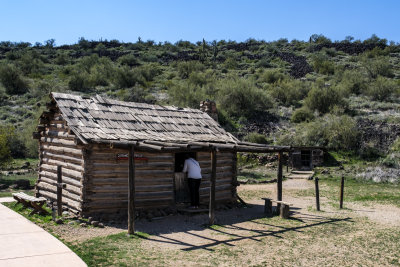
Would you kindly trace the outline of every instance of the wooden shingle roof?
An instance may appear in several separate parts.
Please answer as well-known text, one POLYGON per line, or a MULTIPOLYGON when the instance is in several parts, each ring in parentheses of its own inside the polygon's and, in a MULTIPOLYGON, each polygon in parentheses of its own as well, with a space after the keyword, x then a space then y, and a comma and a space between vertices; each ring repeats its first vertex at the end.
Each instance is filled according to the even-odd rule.
POLYGON ((84 98, 77 95, 58 93, 51 93, 51 97, 59 109, 71 130, 85 143, 101 143, 143 141, 150 141, 180 143, 199 142, 224 143, 235 143, 239 142, 236 138, 226 131, 214 120, 207 114, 197 109, 183 108, 179 108, 171 106, 152 105, 143 103, 126 102, 105 98, 99 95, 89 98, 84 98))

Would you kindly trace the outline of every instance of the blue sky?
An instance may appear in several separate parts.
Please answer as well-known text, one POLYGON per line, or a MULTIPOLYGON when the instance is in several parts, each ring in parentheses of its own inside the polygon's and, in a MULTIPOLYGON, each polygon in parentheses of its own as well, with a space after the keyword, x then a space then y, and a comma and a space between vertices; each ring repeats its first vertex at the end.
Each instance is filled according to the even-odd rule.
POLYGON ((315 33, 324 35, 334 40, 342 40, 349 35, 362 40, 369 38, 372 34, 400 43, 400 0, 318 0, 285 0, 281 1, 257 0, 240 1, 234 0, 204 0, 200 1, 188 0, 151 0, 135 1, 71 0, 67 1, 51 0, 0 0, 0 41, 11 41, 43 42, 54 37, 56 45, 76 43, 81 36, 89 40, 114 39, 126 42, 136 42, 139 36, 144 40, 153 40, 157 42, 187 40, 194 42, 204 39, 208 41, 225 39, 230 40, 243 41, 249 38, 270 41, 282 38, 304 40, 308 40, 309 36, 315 33))

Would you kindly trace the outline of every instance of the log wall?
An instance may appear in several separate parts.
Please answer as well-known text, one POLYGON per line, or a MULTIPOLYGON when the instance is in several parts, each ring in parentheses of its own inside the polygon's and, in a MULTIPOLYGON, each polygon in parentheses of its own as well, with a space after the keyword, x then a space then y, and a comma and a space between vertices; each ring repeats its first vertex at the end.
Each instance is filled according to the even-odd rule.
MULTIPOLYGON (((235 199, 236 191, 236 153, 232 152, 217 152, 216 182, 216 194, 215 198, 217 202, 222 202, 231 201, 235 199)), ((210 186, 211 170, 211 152, 197 152, 197 159, 199 163, 202 170, 202 174, 203 178, 200 187, 200 203, 208 203, 209 201, 210 186)))
POLYGON ((63 190, 63 205, 67 207, 71 210, 80 213, 82 209, 82 204, 83 200, 82 195, 84 167, 84 163, 82 151, 82 147, 76 145, 76 136, 70 133, 66 122, 59 113, 53 113, 44 124, 45 126, 44 130, 40 132, 39 143, 39 165, 38 180, 36 184, 36 194, 45 197, 51 201, 57 201, 57 166, 62 166, 62 179, 66 186, 63 190))
MULTIPOLYGON (((88 153, 86 161, 87 172, 86 197, 84 208, 85 213, 126 213, 128 200, 128 159, 117 159, 117 154, 128 154, 127 150, 111 148, 108 146, 95 145, 88 153)), ((174 170, 174 153, 154 153, 135 151, 135 176, 136 208, 141 209, 170 206, 174 204, 174 190, 173 186, 174 170)))

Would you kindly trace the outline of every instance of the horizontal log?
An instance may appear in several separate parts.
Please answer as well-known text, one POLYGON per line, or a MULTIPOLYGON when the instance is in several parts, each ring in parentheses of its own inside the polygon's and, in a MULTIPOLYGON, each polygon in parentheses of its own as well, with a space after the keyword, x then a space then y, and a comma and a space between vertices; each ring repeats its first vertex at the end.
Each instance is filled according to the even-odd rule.
POLYGON ((60 153, 67 153, 79 156, 82 156, 82 149, 73 148, 69 148, 61 146, 56 146, 50 143, 45 143, 41 142, 40 144, 40 148, 43 150, 47 150, 60 153))
MULTIPOLYGON (((173 162, 154 162, 156 163, 150 162, 135 162, 135 167, 138 168, 146 168, 150 167, 156 169, 161 168, 168 167, 172 169, 174 168, 173 162)), ((106 169, 123 168, 128 169, 128 162, 105 163, 101 163, 93 162, 90 164, 92 168, 97 169, 106 169)))
MULTIPOLYGON (((165 176, 166 175, 171 175, 175 172, 171 170, 154 170, 150 169, 152 170, 137 170, 135 171, 135 175, 139 176, 144 175, 158 175, 160 174, 165 176)), ((109 175, 118 174, 127 175, 128 171, 129 170, 124 171, 104 170, 93 170, 89 173, 92 175, 96 175, 94 176, 101 175, 109 175)))
POLYGON ((55 159, 66 162, 73 162, 79 164, 80 166, 83 162, 82 156, 69 156, 64 154, 54 153, 44 150, 40 152, 43 156, 44 157, 55 159))
MULTIPOLYGON (((76 188, 80 193, 81 191, 82 185, 80 182, 73 179, 71 179, 67 177, 63 177, 62 182, 66 184, 68 187, 72 187, 76 188)), ((46 173, 40 172, 39 175, 39 181, 42 180, 47 181, 49 184, 51 180, 52 182, 50 183, 57 184, 57 175, 53 175, 51 176, 46 173)))
MULTIPOLYGON (((72 200, 67 198, 63 198, 62 201, 64 206, 65 204, 67 207, 76 211, 79 212, 81 211, 82 203, 77 201, 72 200)), ((40 195, 48 199, 53 202, 57 200, 57 195, 54 193, 48 191, 42 190, 40 190, 38 191, 39 195, 40 195)))
MULTIPOLYGON (((81 188, 75 185, 72 185, 68 183, 65 180, 62 182, 66 184, 66 186, 62 189, 72 193, 73 193, 77 195, 81 195, 82 193, 82 192, 81 188)), ((50 178, 44 177, 40 177, 40 178, 39 182, 43 182, 48 184, 48 185, 56 187, 58 182, 50 178)))
MULTIPOLYGON (((62 173, 63 177, 65 175, 69 177, 74 177, 78 179, 81 179, 83 175, 82 172, 72 170, 64 168, 62 168, 62 173)), ((41 164, 40 166, 40 170, 43 170, 53 172, 57 172, 57 166, 46 164, 41 164)))
POLYGON ((69 140, 74 141, 76 136, 75 135, 71 135, 66 132, 61 131, 54 131, 49 130, 42 132, 42 136, 47 137, 57 137, 57 138, 69 140))
MULTIPOLYGON (((128 179, 127 177, 123 178, 100 178, 94 177, 89 181, 87 186, 89 187, 93 185, 113 185, 111 184, 119 185, 123 185, 128 184, 128 179)), ((166 184, 173 183, 173 179, 172 177, 152 178, 153 177, 146 178, 138 177, 140 178, 135 178, 135 184, 140 185, 144 185, 149 184, 147 185, 158 184, 166 184)))
MULTIPOLYGON (((127 194, 128 192, 128 188, 129 187, 125 186, 107 185, 109 186, 93 186, 87 187, 87 192, 99 193, 100 192, 109 192, 118 193, 122 192, 127 194)), ((135 189, 136 193, 141 192, 150 192, 169 191, 173 192, 173 188, 172 184, 168 185, 162 185, 142 186, 135 186, 135 189)))
MULTIPOLYGON (((37 189, 42 190, 53 193, 57 194, 57 187, 55 186, 50 185, 41 181, 38 181, 40 182, 36 185, 37 189)), ((63 198, 67 198, 71 200, 79 202, 82 201, 81 196, 74 193, 63 190, 62 194, 63 198)))
POLYGON ((81 164, 77 165, 79 164, 69 163, 69 162, 52 159, 45 157, 42 158, 42 163, 44 164, 56 166, 62 166, 64 170, 65 169, 69 169, 75 171, 82 172, 83 170, 83 168, 81 164))
MULTIPOLYGON (((71 177, 65 175, 65 173, 62 177, 62 179, 67 181, 71 184, 73 184, 77 186, 80 186, 82 180, 80 179, 74 178, 76 177, 71 177)), ((57 178, 57 174, 56 172, 46 171, 40 171, 39 174, 40 176, 44 176, 52 179, 56 179, 57 178)))
POLYGON ((50 131, 55 131, 64 132, 68 133, 69 128, 68 127, 64 128, 60 128, 55 126, 50 125, 46 127, 45 130, 45 131, 49 130, 50 131))

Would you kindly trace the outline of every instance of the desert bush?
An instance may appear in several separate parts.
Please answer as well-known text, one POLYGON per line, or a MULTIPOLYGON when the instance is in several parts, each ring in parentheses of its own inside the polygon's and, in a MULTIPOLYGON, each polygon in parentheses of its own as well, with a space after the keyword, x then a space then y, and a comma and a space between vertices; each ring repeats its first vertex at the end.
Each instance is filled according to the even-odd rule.
POLYGON ((262 134, 255 132, 250 132, 252 133, 248 133, 243 139, 248 142, 262 144, 270 144, 273 142, 263 134, 262 134))
POLYGON ((273 105, 272 97, 265 91, 256 87, 254 81, 248 79, 240 78, 234 78, 230 78, 225 80, 221 80, 217 86, 219 88, 218 97, 218 101, 221 108, 222 108, 231 116, 238 118, 242 116, 248 118, 252 117, 258 113, 263 113, 270 109, 273 105))
POLYGON ((3 127, 0 127, 0 167, 2 167, 6 165, 12 159, 11 157, 11 153, 10 149, 8 145, 7 139, 7 135, 4 130, 3 127))
POLYGON ((375 79, 379 76, 382 76, 390 78, 394 77, 394 74, 391 66, 389 61, 389 57, 384 57, 382 56, 373 58, 369 58, 368 55, 364 55, 360 57, 360 61, 362 66, 366 71, 370 79, 375 79))
POLYGON ((305 100, 305 106, 309 108, 310 110, 315 111, 315 110, 323 114, 328 112, 335 106, 344 106, 345 102, 339 88, 332 86, 315 83, 312 88, 309 92, 305 100))
POLYGON ((140 67, 138 69, 146 81, 153 81, 155 77, 161 73, 162 72, 158 65, 159 64, 153 63, 149 64, 147 64, 140 67))
POLYGON ((188 78, 191 73, 195 71, 202 71, 206 68, 205 67, 202 63, 195 61, 188 61, 186 62, 179 62, 177 65, 177 69, 179 76, 183 79, 184 79, 188 78))
POLYGON ((141 65, 140 64, 138 60, 135 55, 131 54, 127 54, 119 58, 118 61, 121 65, 126 65, 130 67, 141 65))
POLYGON ((286 79, 271 85, 268 87, 271 94, 276 99, 285 106, 292 106, 290 105, 298 106, 300 100, 302 100, 306 97, 310 87, 310 83, 292 79, 286 79))
POLYGON ((367 85, 367 81, 362 73, 356 70, 347 70, 343 72, 341 81, 340 82, 340 86, 341 86, 346 90, 348 94, 354 94, 358 95, 366 91, 367 85))
POLYGON ((376 80, 369 84, 366 94, 371 97, 373 101, 374 100, 382 101, 386 100, 392 96, 396 91, 397 90, 397 86, 395 82, 387 78, 380 76, 376 79, 376 80))
POLYGON ((334 74, 335 68, 335 66, 333 62, 329 61, 329 59, 326 55, 321 53, 316 53, 312 58, 312 64, 313 70, 321 74, 329 75, 330 74, 334 74))
POLYGON ((356 151, 358 147, 358 142, 359 132, 354 119, 346 115, 339 116, 328 114, 308 123, 302 123, 296 126, 295 132, 288 132, 279 137, 278 143, 282 144, 286 143, 287 144, 299 146, 301 145, 310 146, 323 146, 332 150, 351 150, 356 151))
POLYGON ((38 75, 43 74, 45 73, 44 64, 41 55, 35 51, 31 51, 26 53, 17 61, 17 64, 19 68, 25 75, 34 74, 38 75))
POLYGON ((13 65, 10 64, 0 65, 0 81, 6 89, 6 93, 10 95, 25 94, 28 90, 28 86, 27 82, 23 79, 17 68, 13 65))
POLYGON ((283 70, 277 69, 267 69, 269 70, 265 70, 260 76, 260 81, 263 82, 271 84, 277 83, 289 78, 284 74, 283 70))
POLYGON ((398 169, 391 169, 385 168, 378 166, 374 167, 367 167, 365 171, 355 176, 359 179, 370 181, 388 183, 393 183, 395 184, 400 182, 400 170, 398 169))
POLYGON ((118 88, 129 88, 134 86, 137 84, 144 84, 144 78, 141 73, 137 70, 135 69, 131 69, 125 66, 120 68, 119 67, 116 71, 115 78, 115 83, 118 88))
POLYGON ((86 73, 80 73, 76 72, 72 74, 68 84, 69 89, 73 91, 77 91, 84 92, 90 89, 91 88, 90 84, 89 77, 86 73))
POLYGON ((382 161, 382 164, 387 167, 394 168, 400 168, 400 137, 398 137, 393 143, 390 148, 387 155, 386 156, 382 161))
POLYGON ((314 118, 314 114, 311 110, 306 107, 302 107, 300 108, 295 110, 292 115, 291 117, 291 121, 295 123, 306 122, 312 121, 314 118))
POLYGON ((204 88, 200 86, 185 82, 178 82, 174 83, 170 83, 168 91, 170 98, 170 102, 176 106, 185 107, 198 108, 200 101, 204 100, 211 97, 207 97, 204 91, 204 88))

